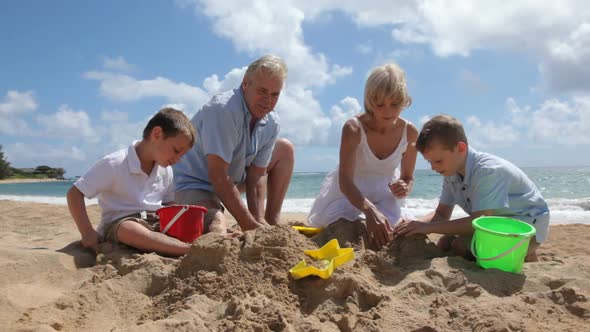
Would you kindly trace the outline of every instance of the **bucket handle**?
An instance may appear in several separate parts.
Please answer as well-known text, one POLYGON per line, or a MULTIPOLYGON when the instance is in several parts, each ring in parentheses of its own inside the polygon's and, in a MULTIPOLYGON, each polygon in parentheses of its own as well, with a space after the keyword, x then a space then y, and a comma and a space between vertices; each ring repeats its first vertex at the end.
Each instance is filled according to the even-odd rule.
POLYGON ((499 259, 504 257, 508 255, 519 248, 527 242, 525 241, 530 241, 530 237, 526 236, 514 246, 508 250, 502 253, 492 257, 488 258, 484 258, 478 257, 476 253, 475 252, 475 237, 472 239, 471 244, 471 251, 474 256, 479 260, 484 261, 490 261, 499 259))
POLYGON ((183 214, 189 209, 188 206, 184 205, 181 210, 180 209, 171 221, 170 221, 162 231, 161 233, 166 234, 168 230, 172 227, 183 214))

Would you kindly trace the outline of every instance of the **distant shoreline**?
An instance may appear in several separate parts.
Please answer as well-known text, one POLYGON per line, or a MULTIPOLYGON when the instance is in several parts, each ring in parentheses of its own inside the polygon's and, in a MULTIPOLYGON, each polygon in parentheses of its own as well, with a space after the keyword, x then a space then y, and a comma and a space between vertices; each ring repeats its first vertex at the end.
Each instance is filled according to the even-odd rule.
POLYGON ((58 182, 69 181, 66 179, 52 179, 48 178, 44 179, 36 179, 31 178, 27 179, 4 179, 0 180, 0 184, 24 183, 28 183, 47 182, 58 182))

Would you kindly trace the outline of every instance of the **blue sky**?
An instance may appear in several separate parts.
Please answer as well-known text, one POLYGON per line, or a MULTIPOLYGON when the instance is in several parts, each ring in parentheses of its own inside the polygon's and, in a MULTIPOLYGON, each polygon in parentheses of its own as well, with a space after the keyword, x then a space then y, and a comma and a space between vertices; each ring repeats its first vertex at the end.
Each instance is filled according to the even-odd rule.
MULTIPOLYGON (((590 6, 584 1, 513 1, 505 8, 489 1, 393 1, 389 0, 239 1, 158 1, 16 1, 0 3, 0 131, 0 144, 13 167, 32 167, 43 164, 67 169, 67 176, 80 175, 103 155, 124 147, 140 136, 146 121, 161 107, 172 104, 192 116, 212 95, 238 86, 247 65, 262 54, 275 53, 286 59, 290 75, 276 109, 281 118, 282 135, 296 144, 296 171, 326 171, 337 165, 340 130, 344 120, 361 111, 364 81, 373 67, 395 60, 405 70, 414 104, 401 115, 420 127, 425 120, 439 112, 454 115, 464 123, 472 147, 502 156, 521 166, 567 166, 590 165, 590 6)), ((417 168, 428 167, 419 156, 417 168)))

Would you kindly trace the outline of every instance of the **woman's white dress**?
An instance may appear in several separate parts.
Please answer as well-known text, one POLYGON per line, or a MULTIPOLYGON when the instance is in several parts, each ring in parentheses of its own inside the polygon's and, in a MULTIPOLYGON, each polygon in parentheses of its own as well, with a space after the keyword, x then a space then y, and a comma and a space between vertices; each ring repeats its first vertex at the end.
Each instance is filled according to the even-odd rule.
MULTIPOLYGON (((385 159, 378 159, 371 150, 368 144, 365 131, 359 119, 354 117, 361 129, 361 140, 356 152, 356 161, 354 175, 354 183, 364 196, 370 200, 384 216, 388 218, 389 222, 392 226, 398 221, 401 215, 401 207, 404 203, 403 200, 397 199, 390 190, 388 184, 396 181, 399 176, 399 167, 403 154, 406 150, 408 144, 407 137, 407 121, 401 139, 395 151, 385 159)), ((308 219, 311 226, 318 227, 324 227, 342 218, 351 221, 361 218, 361 211, 354 207, 342 193, 339 187, 339 174, 338 167, 327 175, 322 184, 320 191, 313 204, 308 219)))

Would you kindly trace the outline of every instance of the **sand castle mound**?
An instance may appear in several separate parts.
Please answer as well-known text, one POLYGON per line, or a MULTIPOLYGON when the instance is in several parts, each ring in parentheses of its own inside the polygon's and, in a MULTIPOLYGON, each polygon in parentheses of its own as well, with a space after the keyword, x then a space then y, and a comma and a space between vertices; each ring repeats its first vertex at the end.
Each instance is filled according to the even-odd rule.
POLYGON ((553 330, 578 331, 586 329, 590 316, 589 292, 590 288, 590 264, 556 254, 541 256, 546 261, 525 265, 524 275, 516 275, 494 270, 484 270, 460 257, 446 257, 425 237, 397 240, 379 251, 368 249, 364 231, 359 224, 341 223, 333 226, 311 240, 286 225, 246 232, 245 237, 230 239, 211 234, 204 235, 194 243, 190 253, 181 259, 166 258, 153 254, 140 254, 132 250, 105 245, 85 280, 73 289, 54 300, 28 309, 11 325, 12 329, 47 331, 57 330, 220 331, 515 331, 553 330), (325 280, 315 277, 293 280, 287 271, 303 258, 303 250, 317 248, 332 238, 338 238, 341 245, 355 248, 356 259, 337 268, 331 278, 325 280))

